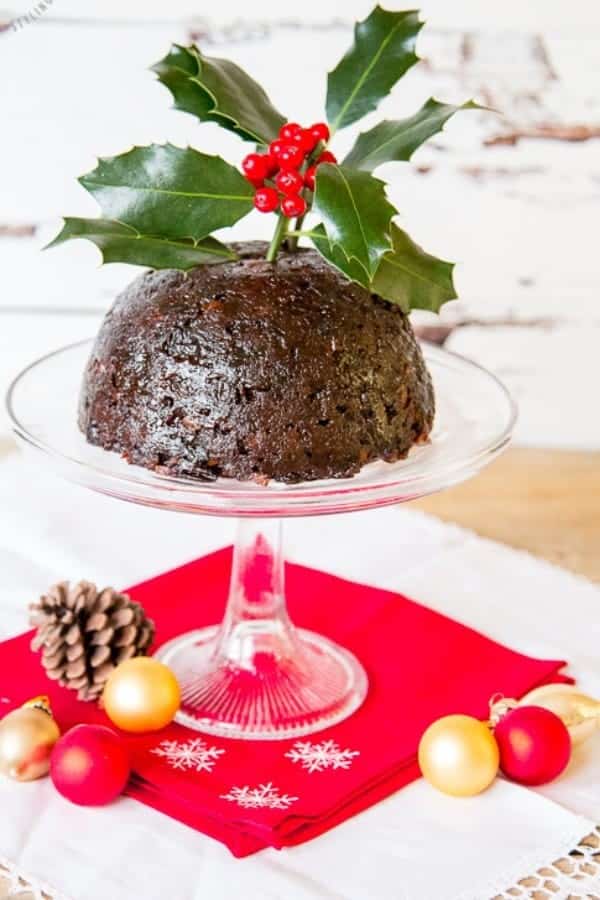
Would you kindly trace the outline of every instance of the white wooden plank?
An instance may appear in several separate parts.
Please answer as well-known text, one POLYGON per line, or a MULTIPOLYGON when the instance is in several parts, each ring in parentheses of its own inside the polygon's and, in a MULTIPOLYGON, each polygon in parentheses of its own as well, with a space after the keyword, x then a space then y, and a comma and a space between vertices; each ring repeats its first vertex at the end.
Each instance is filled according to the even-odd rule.
MULTIPOLYGON (((304 0, 301 9, 293 7, 288 9, 278 0, 253 0, 251 7, 243 0, 223 0, 208 7, 199 4, 194 0, 172 0, 166 5, 163 0, 124 3, 120 0, 89 0, 83 5, 80 0, 54 0, 50 15, 80 19, 85 18, 102 20, 108 17, 141 21, 204 17, 219 22, 235 19, 276 20, 296 18, 305 21, 321 22, 342 18, 349 21, 367 14, 374 4, 371 0, 344 0, 343 6, 338 0, 304 0)), ((479 0, 423 0, 418 5, 431 22, 448 27, 479 27, 498 28, 579 30, 600 26, 600 12, 597 4, 588 0, 570 0, 567 8, 563 0, 506 0, 501 4, 483 3, 479 0)), ((23 14, 35 6, 35 0, 4 0, 4 5, 23 14)))
POLYGON ((600 420, 595 411, 596 403, 593 396, 600 372, 596 359, 600 342, 600 329, 562 326, 550 329, 527 327, 463 328, 453 333, 447 344, 447 348, 471 358, 495 372, 508 386, 519 405, 519 418, 515 433, 515 442, 520 445, 561 449, 597 449, 600 445, 600 420))

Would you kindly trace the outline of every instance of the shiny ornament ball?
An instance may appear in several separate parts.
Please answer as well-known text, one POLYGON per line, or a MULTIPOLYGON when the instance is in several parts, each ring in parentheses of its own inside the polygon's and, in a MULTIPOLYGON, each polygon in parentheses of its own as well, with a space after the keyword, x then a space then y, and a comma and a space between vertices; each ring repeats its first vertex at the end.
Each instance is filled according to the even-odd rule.
POLYGON ((157 660, 147 657, 138 657, 126 661, 119 665, 109 677, 102 698, 105 711, 112 722, 124 731, 139 733, 155 731, 163 728, 172 721, 180 705, 180 688, 172 671, 165 665, 157 660))
POLYGON ((426 780, 443 793, 460 797, 473 796, 482 792, 492 783, 498 773, 499 755, 497 743, 487 724, 467 715, 449 715, 434 722, 423 734, 418 749, 418 760, 421 771, 426 780))
POLYGON ((508 711, 495 726, 494 733, 500 752, 500 768, 508 778, 521 784, 532 786, 544 784, 554 780, 566 768, 571 756, 571 740, 568 730, 562 721, 555 713, 538 706, 522 706, 508 711))
POLYGON ((86 806, 99 806, 108 804, 114 800, 123 792, 130 775, 130 760, 126 745, 122 737, 108 727, 97 725, 78 725, 66 733, 55 746, 51 758, 50 774, 54 785, 61 795, 75 804, 86 806))
POLYGON ((50 766, 50 756, 53 748, 60 736, 60 731, 52 715, 47 697, 40 697, 9 713, 0 722, 0 773, 22 782, 34 780, 47 774, 50 766))
POLYGON ((590 737, 600 725, 600 701, 581 693, 576 686, 565 684, 549 684, 535 689, 522 698, 519 705, 536 705, 546 708, 558 715, 567 727, 573 744, 581 743, 590 737))

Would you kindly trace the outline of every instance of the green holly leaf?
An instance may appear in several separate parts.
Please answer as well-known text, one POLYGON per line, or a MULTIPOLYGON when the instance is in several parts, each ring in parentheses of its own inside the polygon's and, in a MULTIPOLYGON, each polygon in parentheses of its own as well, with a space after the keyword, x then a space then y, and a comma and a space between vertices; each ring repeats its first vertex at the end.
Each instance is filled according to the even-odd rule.
POLYGON ((80 182, 98 201, 105 217, 129 225, 143 235, 159 235, 166 238, 185 238, 200 240, 219 228, 231 226, 252 209, 254 189, 239 171, 218 157, 206 155, 189 148, 184 150, 168 144, 134 148, 121 156, 100 160, 94 171, 80 178, 80 182))
POLYGON ((392 224, 391 230, 393 249, 383 257, 372 282, 372 290, 380 296, 400 306, 406 313, 415 308, 438 311, 444 303, 457 297, 453 282, 453 264, 429 255, 396 225, 392 224))
POLYGON ((349 262, 356 261, 364 271, 367 282, 372 279, 382 257, 391 247, 391 240, 389 235, 391 219, 397 212, 387 199, 383 182, 372 175, 337 165, 321 164, 317 172, 313 209, 322 219, 332 250, 339 249, 349 262))
POLYGON ((184 270, 200 265, 218 263, 236 259, 236 255, 232 250, 213 238, 209 237, 197 242, 141 234, 133 228, 118 221, 103 219, 65 218, 63 229, 47 247, 53 247, 73 239, 85 238, 91 241, 101 250, 103 263, 120 262, 146 266, 156 269, 170 268, 184 270))
POLYGON ((376 108, 381 99, 387 95, 395 84, 418 59, 415 50, 416 38, 424 23, 418 20, 418 11, 391 12, 376 6, 367 19, 355 25, 354 44, 333 71, 328 74, 327 113, 332 132, 351 124, 376 108))
POLYGON ((412 116, 401 120, 384 120, 368 131, 360 134, 353 148, 343 161, 344 165, 365 171, 373 172, 379 165, 392 161, 408 161, 417 148, 435 134, 441 131, 446 123, 457 111, 469 109, 482 109, 476 102, 469 101, 459 106, 443 104, 431 97, 418 112, 412 116))
POLYGON ((323 224, 320 224, 311 230, 310 237, 315 247, 325 260, 351 280, 360 284, 370 291, 371 284, 370 280, 362 266, 354 259, 348 259, 340 248, 336 246, 332 247, 323 224))
POLYGON ((175 108, 196 115, 200 120, 214 122, 237 134, 245 140, 266 144, 277 137, 279 130, 285 119, 274 107, 262 87, 234 63, 226 60, 204 56, 196 46, 185 48, 174 44, 167 56, 151 68, 173 96, 175 108))

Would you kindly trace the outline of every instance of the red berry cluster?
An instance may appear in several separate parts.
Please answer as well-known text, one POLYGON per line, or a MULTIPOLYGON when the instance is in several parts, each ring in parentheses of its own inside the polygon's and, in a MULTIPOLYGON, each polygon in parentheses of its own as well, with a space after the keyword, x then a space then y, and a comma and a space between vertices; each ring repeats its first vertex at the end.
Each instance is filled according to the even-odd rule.
POLYGON ((320 122, 304 130, 298 123, 287 123, 280 129, 279 138, 270 143, 267 154, 252 153, 243 158, 242 167, 245 176, 256 188, 254 200, 255 208, 262 212, 269 213, 281 208, 283 215, 289 218, 303 215, 308 206, 302 192, 305 188, 314 191, 316 167, 323 162, 336 163, 336 157, 330 152, 325 150, 312 159, 320 144, 329 140, 330 133, 327 124, 320 122))

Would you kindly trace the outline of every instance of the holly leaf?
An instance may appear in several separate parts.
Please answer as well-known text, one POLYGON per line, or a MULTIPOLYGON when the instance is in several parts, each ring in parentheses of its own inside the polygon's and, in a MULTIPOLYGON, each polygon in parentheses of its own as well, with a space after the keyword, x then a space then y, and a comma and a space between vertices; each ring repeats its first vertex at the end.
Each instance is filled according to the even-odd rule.
POLYGON ((69 240, 83 238, 90 240, 101 250, 103 263, 120 262, 146 266, 156 269, 172 268, 186 270, 195 266, 222 262, 237 259, 236 254, 232 250, 213 238, 209 237, 197 242, 181 239, 170 239, 162 237, 142 234, 133 228, 118 221, 103 219, 65 218, 62 230, 47 247, 51 248, 69 240))
POLYGON ((371 285, 370 280, 362 266, 354 259, 348 259, 339 247, 332 247, 323 224, 320 224, 311 230, 310 237, 315 247, 325 260, 351 280, 360 284, 367 289, 370 290, 371 285))
POLYGON ((198 241, 220 228, 232 225, 251 210, 253 205, 253 188, 240 172, 219 157, 206 155, 189 148, 183 149, 168 144, 134 148, 121 156, 100 160, 95 170, 79 179, 81 184, 96 198, 106 218, 116 220, 132 227, 143 235, 159 235, 165 238, 188 238, 198 241))
POLYGON ((425 309, 438 312, 444 303, 457 297, 453 281, 454 264, 429 255, 396 225, 392 224, 391 232, 393 249, 383 257, 372 282, 372 290, 385 299, 400 306, 406 313, 415 308, 425 309))
POLYGON ((391 240, 389 235, 391 219, 397 212, 386 197, 384 183, 369 173, 357 171, 340 165, 323 164, 318 167, 313 205, 314 212, 321 216, 332 251, 339 249, 349 262, 356 261, 364 271, 367 281, 372 279, 383 255, 390 250, 391 240))
POLYGON ((333 71, 328 74, 327 113, 332 132, 351 124, 376 108, 381 99, 387 95, 396 83, 418 60, 415 50, 416 38, 424 23, 418 20, 418 11, 413 10, 401 12, 387 11, 377 5, 367 18, 355 25, 354 44, 333 71))
POLYGON ((266 144, 277 137, 279 130, 285 119, 274 107, 262 87, 232 61, 204 56, 196 46, 185 48, 174 44, 167 56, 151 68, 173 96, 175 108, 195 115, 202 121, 214 122, 237 134, 245 140, 266 144))
POLYGON ((458 111, 470 109, 482 109, 476 102, 469 101, 459 106, 443 104, 431 97, 416 114, 403 120, 384 120, 368 131, 360 134, 353 148, 344 160, 343 164, 360 170, 372 172, 380 165, 392 161, 408 161, 417 148, 435 134, 441 131, 448 120, 458 111))
MULTIPOLYGON (((214 102, 209 94, 194 79, 198 72, 198 61, 191 49, 174 44, 164 58, 150 68, 158 76, 158 80, 171 92, 174 100, 174 108, 194 115, 203 120, 214 121, 211 114, 214 107, 214 102)), ((234 123, 228 119, 224 126, 232 128, 234 123)))

